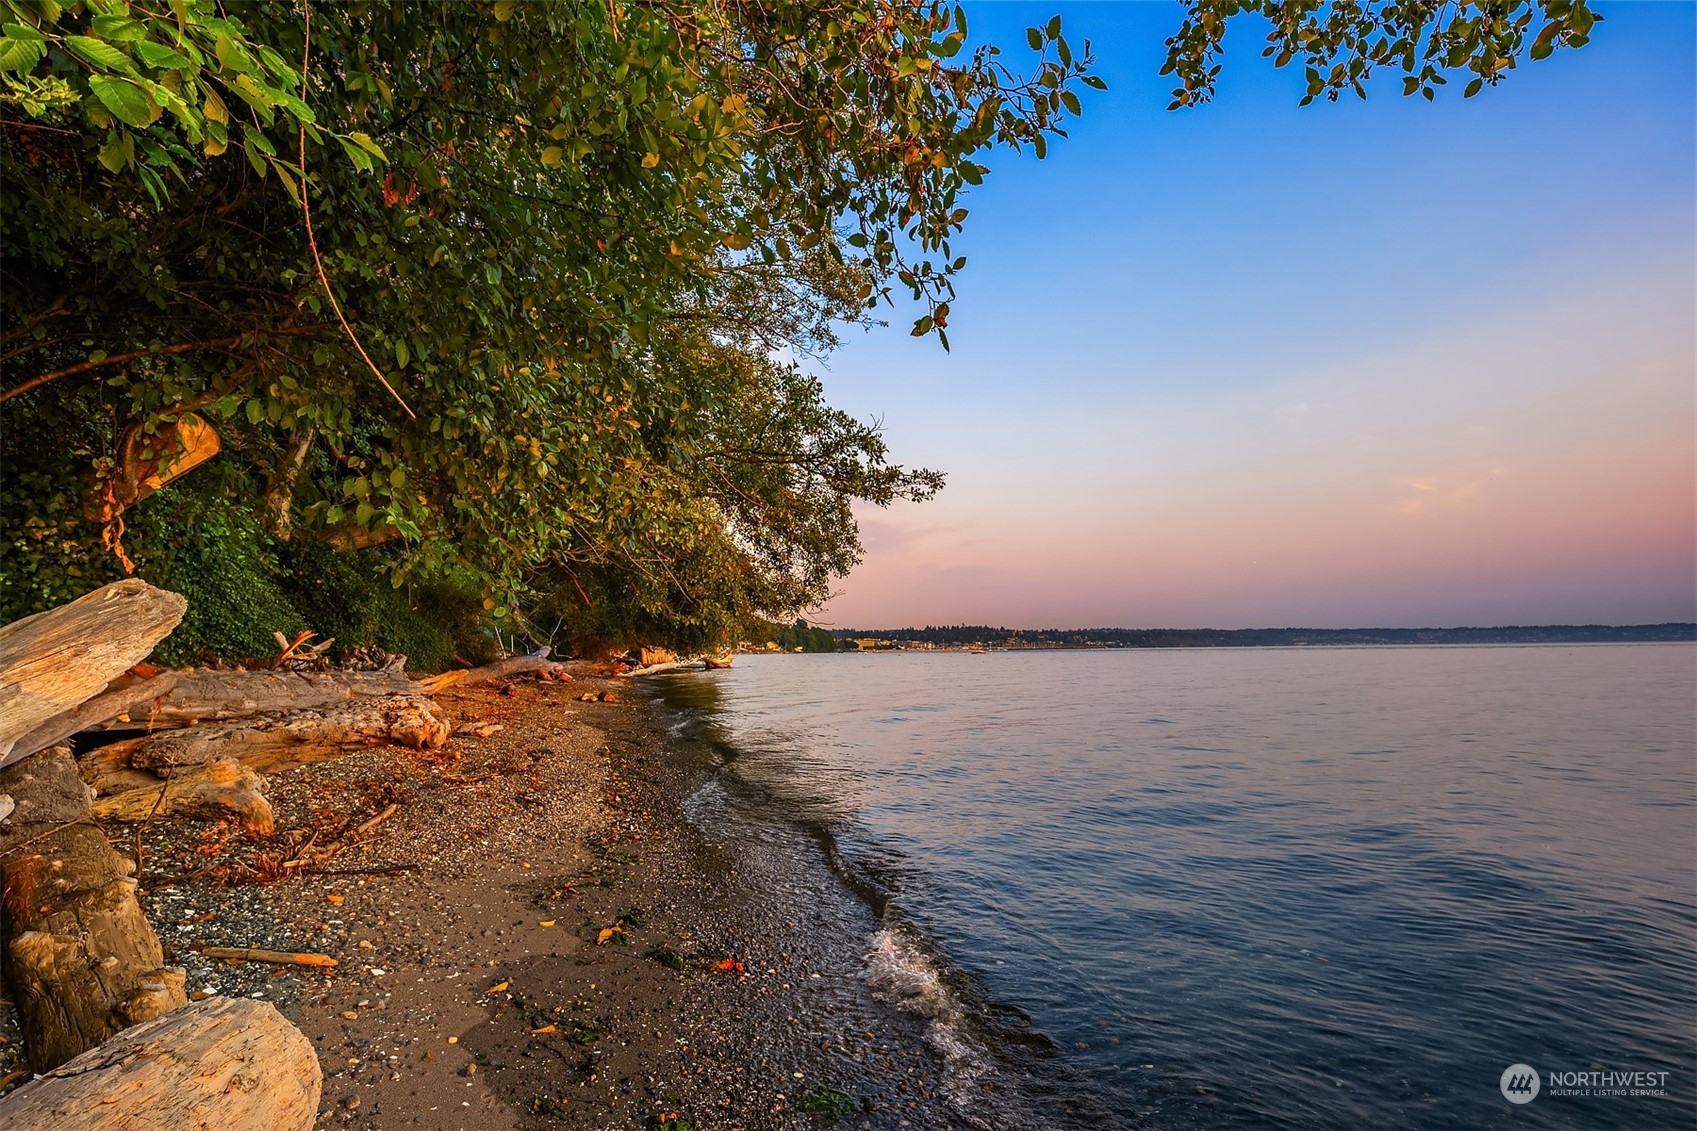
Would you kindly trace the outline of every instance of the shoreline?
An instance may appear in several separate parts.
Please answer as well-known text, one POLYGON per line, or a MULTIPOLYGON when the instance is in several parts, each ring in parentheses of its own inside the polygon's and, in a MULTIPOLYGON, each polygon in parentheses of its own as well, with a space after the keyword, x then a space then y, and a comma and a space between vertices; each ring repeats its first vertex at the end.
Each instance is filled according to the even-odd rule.
MULTIPOLYGON (((438 696, 455 720, 500 724, 488 738, 458 736, 444 753, 370 749, 274 775, 269 791, 281 831, 335 827, 395 803, 393 817, 335 858, 330 871, 268 883, 239 883, 243 868, 264 870, 281 845, 249 842, 230 826, 168 821, 141 830, 144 904, 172 962, 187 967, 189 991, 270 999, 313 1040, 325 1073, 319 1128, 741 1128, 1018 1126, 968 1117, 949 1098, 948 1066, 926 1037, 926 1020, 873 998, 859 923, 845 931, 836 877, 790 858, 795 845, 712 843, 688 818, 684 806, 710 774, 712 756, 666 730, 658 706, 627 680, 597 680, 583 669, 573 684, 530 682, 438 696), (327 953, 341 964, 330 971, 205 959, 196 946, 243 946, 327 953), (582 702, 579 695, 607 690, 616 702, 582 702)), ((116 829, 114 843, 131 852, 136 830, 116 829)))

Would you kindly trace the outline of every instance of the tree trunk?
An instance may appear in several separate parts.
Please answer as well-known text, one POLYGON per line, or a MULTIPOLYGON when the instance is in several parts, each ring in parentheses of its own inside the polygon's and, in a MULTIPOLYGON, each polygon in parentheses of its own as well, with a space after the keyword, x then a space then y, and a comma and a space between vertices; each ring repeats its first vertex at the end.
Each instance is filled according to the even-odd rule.
POLYGON ((78 778, 69 749, 58 746, 0 772, 0 791, 15 797, 17 809, 0 832, 0 897, 5 978, 20 1008, 29 1062, 36 1072, 49 1071, 122 1030, 184 1004, 184 972, 165 968, 160 944, 137 903, 131 863, 116 853, 92 821, 87 788, 78 778))
POLYGON ((309 428, 302 432, 293 433, 290 445, 279 467, 275 470, 266 495, 266 506, 272 531, 281 540, 288 541, 292 534, 291 508, 298 478, 316 435, 316 429, 309 428))
POLYGON ((94 1131, 115 1128, 137 1131, 307 1131, 315 1125, 323 1078, 312 1043, 267 1002, 215 997, 182 1008, 130 1030, 0 1099, 0 1124, 13 1131, 94 1131))
POLYGON ((127 767, 157 771, 199 765, 219 757, 230 758, 265 774, 341 755, 351 748, 391 744, 417 749, 433 749, 444 745, 451 733, 452 725, 429 698, 418 695, 394 695, 360 699, 326 710, 299 710, 275 717, 173 730, 111 744, 85 756, 85 763, 96 766, 95 774, 108 774, 127 767))
POLYGON ((149 714, 148 724, 151 729, 180 727, 296 711, 326 709, 375 697, 405 695, 417 689, 398 667, 376 671, 333 671, 323 672, 255 671, 243 672, 206 670, 176 673, 176 683, 149 714))
POLYGON ((245 832, 256 838, 269 838, 275 831, 273 810, 262 793, 265 783, 258 773, 222 756, 173 774, 168 780, 154 780, 148 785, 115 791, 97 798, 91 807, 96 818, 131 823, 145 821, 151 816, 185 815, 218 818, 232 813, 240 818, 245 832))
POLYGON ((181 619, 187 606, 184 597, 155 588, 138 579, 126 579, 106 586, 64 605, 0 627, 0 767, 25 756, 17 752, 18 741, 55 717, 64 714, 105 689, 110 681, 147 657, 181 619))

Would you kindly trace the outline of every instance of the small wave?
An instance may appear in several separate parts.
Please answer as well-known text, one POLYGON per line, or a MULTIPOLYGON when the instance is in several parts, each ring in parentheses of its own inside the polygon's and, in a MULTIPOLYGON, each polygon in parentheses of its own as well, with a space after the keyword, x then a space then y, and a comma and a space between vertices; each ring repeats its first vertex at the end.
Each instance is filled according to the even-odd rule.
POLYGON ((684 799, 683 806, 684 815, 689 824, 705 834, 712 834, 721 830, 725 824, 729 799, 723 787, 717 779, 709 779, 684 799))
POLYGON ((971 1108, 979 1082, 991 1071, 989 1056, 969 1034, 966 1010, 943 978, 937 962, 899 928, 883 928, 874 933, 866 958, 866 976, 874 997, 899 1009, 927 1019, 926 1040, 941 1057, 947 1070, 949 1098, 960 1108, 971 1108))

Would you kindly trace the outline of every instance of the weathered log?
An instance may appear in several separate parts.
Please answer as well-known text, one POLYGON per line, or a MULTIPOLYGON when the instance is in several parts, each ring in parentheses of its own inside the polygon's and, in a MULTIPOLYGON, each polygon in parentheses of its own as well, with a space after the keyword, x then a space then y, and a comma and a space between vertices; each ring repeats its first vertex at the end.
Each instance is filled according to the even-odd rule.
POLYGON ((654 675, 670 671, 687 670, 705 670, 706 664, 702 659, 694 660, 676 660, 657 663, 627 671, 615 673, 620 677, 634 677, 654 675))
POLYGON ((275 831, 273 810, 262 792, 266 785, 261 775, 229 758, 221 757, 176 771, 168 779, 99 796, 92 804, 93 815, 102 820, 141 822, 152 816, 186 815, 218 818, 232 813, 240 818, 244 830, 252 837, 269 838, 275 831))
POLYGON ((293 671, 221 671, 205 670, 176 673, 176 683, 149 714, 148 724, 151 729, 182 727, 215 722, 224 722, 300 710, 323 710, 369 698, 405 694, 415 690, 415 686, 398 667, 372 671, 297 672, 293 671))
POLYGON ((182 618, 187 603, 182 596, 155 588, 140 579, 125 579, 100 588, 72 602, 0 627, 0 767, 24 757, 18 750, 19 740, 103 691, 113 679, 145 658, 182 618))
POLYGON ((454 670, 417 681, 417 685, 427 693, 434 693, 450 686, 468 687, 527 673, 543 673, 570 678, 565 671, 566 665, 548 659, 550 648, 543 647, 530 654, 506 658, 477 668, 454 670))
POLYGON ((446 742, 453 728, 431 699, 415 694, 359 699, 331 709, 293 712, 282 716, 172 730, 114 743, 97 750, 92 757, 108 768, 121 766, 158 771, 204 763, 225 756, 266 774, 342 755, 352 748, 391 744, 417 749, 434 749, 446 742))
POLYGON ((157 1016, 185 1003, 183 971, 165 967, 160 943, 138 905, 132 863, 117 854, 92 821, 87 787, 78 779, 69 749, 55 746, 0 772, 0 790, 16 799, 17 809, 0 831, 0 897, 5 913, 0 934, 6 979, 19 1006, 30 1064, 37 1073, 52 1069, 130 1026, 157 1016))
POLYGON ((73 735, 96 728, 115 719, 127 719, 131 712, 142 706, 159 699, 172 689, 178 678, 178 673, 168 671, 148 679, 111 689, 88 700, 79 707, 51 719, 17 741, 13 748, 14 758, 21 758, 64 741, 73 735))
POLYGON ((133 1131, 308 1131, 315 1123, 323 1080, 318 1058, 309 1040, 267 1002, 213 997, 137 1026, 0 1099, 0 1124, 13 1131, 89 1131, 118 1127, 133 1131))

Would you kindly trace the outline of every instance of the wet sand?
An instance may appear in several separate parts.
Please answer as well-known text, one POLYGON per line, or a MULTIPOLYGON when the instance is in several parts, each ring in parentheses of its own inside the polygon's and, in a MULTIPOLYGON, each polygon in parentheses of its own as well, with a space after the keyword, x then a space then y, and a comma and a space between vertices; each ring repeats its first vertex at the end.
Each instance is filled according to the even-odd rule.
POLYGON ((1002 1126, 993 1095, 961 1099, 959 1078, 926 1038, 926 1020, 874 998, 866 976, 871 913, 822 867, 798 858, 814 850, 801 835, 712 844, 685 817, 684 805, 708 774, 710 758, 669 737, 633 682, 583 676, 569 684, 528 681, 439 697, 456 719, 501 724, 489 738, 458 736, 445 753, 372 750, 274 775, 270 791, 284 844, 252 845, 231 828, 175 823, 142 833, 145 903, 172 961, 188 967, 190 990, 272 999, 316 1044, 325 1070, 320 1126, 383 1128, 738 1128, 1002 1126), (393 815, 315 874, 256 884, 249 872, 316 827, 320 843, 395 802, 393 815), (210 961, 192 949, 199 944, 326 952, 341 963, 334 971, 210 961), (582 694, 612 690, 616 702, 581 702, 582 694))

